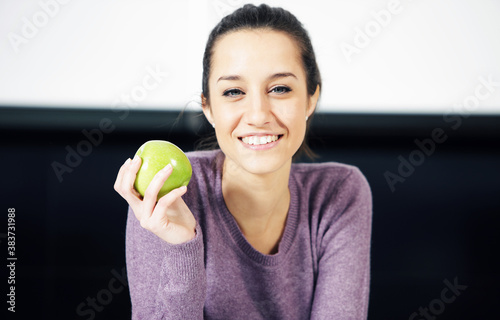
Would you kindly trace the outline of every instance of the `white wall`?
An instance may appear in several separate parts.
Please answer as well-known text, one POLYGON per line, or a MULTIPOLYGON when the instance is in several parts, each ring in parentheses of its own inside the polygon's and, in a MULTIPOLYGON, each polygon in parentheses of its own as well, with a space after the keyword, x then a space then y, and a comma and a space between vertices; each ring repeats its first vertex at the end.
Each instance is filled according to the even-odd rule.
MULTIPOLYGON (((48 0, 34 1, 2 0, 0 4, 0 105, 63 106, 109 108, 117 104, 130 105, 139 108, 182 108, 197 100, 201 90, 201 60, 209 31, 223 16, 245 2, 240 0, 155 1, 151 0, 48 0)), ((324 80, 320 110, 327 112, 350 112, 441 113, 450 111, 500 114, 500 2, 495 0, 390 0, 286 1, 266 1, 271 5, 282 6, 296 15, 310 32, 324 80)))

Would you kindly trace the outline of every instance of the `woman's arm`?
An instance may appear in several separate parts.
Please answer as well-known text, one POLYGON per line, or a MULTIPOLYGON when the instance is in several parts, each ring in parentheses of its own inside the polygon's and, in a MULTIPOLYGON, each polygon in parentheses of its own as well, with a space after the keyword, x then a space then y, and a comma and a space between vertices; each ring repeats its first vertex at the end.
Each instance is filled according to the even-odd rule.
POLYGON ((129 204, 127 224, 126 246, 127 271, 132 302, 132 319, 202 319, 206 288, 202 232, 192 213, 181 197, 188 189, 183 187, 172 190, 157 201, 157 194, 172 172, 172 167, 168 165, 157 173, 147 188, 143 198, 133 187, 141 162, 140 158, 135 156, 133 161, 129 159, 123 164, 118 173, 114 188, 129 204))
POLYGON ((202 232, 198 224, 196 228, 196 235, 194 239, 182 244, 170 244, 164 241, 151 232, 142 227, 129 207, 126 234, 126 250, 127 272, 132 305, 132 319, 203 319, 203 312, 206 290, 206 278, 204 264, 204 252, 202 232))
POLYGON ((322 235, 318 253, 318 274, 312 308, 311 319, 353 319, 358 320, 367 318, 370 280, 370 255, 372 212, 372 201, 370 188, 365 178, 358 169, 354 168, 348 176, 333 190, 332 205, 320 224, 322 235))

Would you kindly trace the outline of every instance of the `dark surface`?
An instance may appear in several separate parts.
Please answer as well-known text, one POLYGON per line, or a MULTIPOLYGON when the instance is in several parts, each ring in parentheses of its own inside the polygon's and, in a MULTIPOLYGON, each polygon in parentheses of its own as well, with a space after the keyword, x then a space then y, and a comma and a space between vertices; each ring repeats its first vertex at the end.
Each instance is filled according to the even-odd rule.
MULTIPOLYGON (((413 312, 426 307, 437 312, 437 319, 495 319, 499 299, 500 275, 498 258, 500 216, 500 163, 499 138, 500 122, 498 117, 466 117, 455 130, 439 116, 367 115, 321 115, 313 120, 311 144, 320 157, 319 161, 337 161, 358 166, 367 178, 372 188, 374 204, 372 248, 372 274, 369 319, 409 319, 413 312), (386 170, 398 174, 399 156, 407 159, 412 151, 417 150, 414 139, 428 139, 435 128, 442 128, 449 138, 436 146, 433 153, 423 158, 422 162, 404 182, 396 184, 393 193, 384 177, 386 170), (454 302, 439 303, 446 279, 453 284, 455 277, 458 284, 468 286, 455 297, 451 291, 445 292, 445 298, 454 302)), ((197 139, 207 131, 203 118, 187 114, 180 118, 174 113, 136 112, 120 120, 119 113, 87 111, 16 109, 0 108, 1 166, 3 171, 1 189, 1 208, 4 212, 0 227, 0 247, 4 266, 7 255, 6 240, 7 208, 16 208, 16 314, 3 319, 130 319, 129 289, 119 281, 125 266, 124 237, 127 204, 112 188, 119 167, 143 142, 153 139, 170 140, 186 151, 193 149, 197 139), (86 138, 81 131, 98 128, 101 118, 109 118, 115 126, 70 173, 64 173, 60 182, 51 166, 54 161, 64 164, 68 146, 74 149, 86 138), (106 303, 93 314, 89 312, 88 300, 97 298, 106 303), (83 303, 80 316, 76 310, 83 303), (110 286, 115 292, 108 295, 110 286)), ((7 269, 2 267, 1 295, 7 297, 7 269)), ((9 306, 3 302, 2 313, 9 306)), ((413 319, 427 319, 424 315, 413 319)))

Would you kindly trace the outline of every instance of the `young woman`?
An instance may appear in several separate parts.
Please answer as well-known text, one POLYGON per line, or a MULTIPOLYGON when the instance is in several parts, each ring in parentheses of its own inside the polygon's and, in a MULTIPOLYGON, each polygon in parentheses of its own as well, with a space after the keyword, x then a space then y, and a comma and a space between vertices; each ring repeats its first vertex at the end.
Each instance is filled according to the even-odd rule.
POLYGON ((203 61, 202 110, 214 128, 220 150, 188 152, 193 169, 193 176, 189 185, 172 191, 156 202, 157 193, 172 171, 169 165, 156 175, 143 198, 133 189, 134 180, 141 163, 140 158, 128 159, 118 173, 114 189, 129 203, 126 240, 127 271, 134 319, 363 319, 367 317, 370 273, 371 193, 367 181, 356 167, 338 163, 292 164, 292 159, 299 149, 305 148, 305 134, 319 97, 321 85, 320 75, 309 37, 299 21, 287 11, 265 5, 246 5, 220 21, 210 34, 203 61))

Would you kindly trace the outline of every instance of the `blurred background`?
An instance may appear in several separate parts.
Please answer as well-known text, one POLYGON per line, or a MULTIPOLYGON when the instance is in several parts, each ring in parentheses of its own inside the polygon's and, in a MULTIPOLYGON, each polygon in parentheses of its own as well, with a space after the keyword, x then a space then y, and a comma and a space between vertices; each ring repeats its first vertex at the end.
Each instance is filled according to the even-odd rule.
MULTIPOLYGON (((0 167, 3 171, 0 198, 2 217, 0 224, 1 293, 5 300, 1 311, 5 319, 130 319, 130 299, 127 287, 124 250, 127 203, 112 189, 119 167, 145 141, 155 139, 170 140, 186 151, 194 150, 199 139, 213 132, 201 114, 200 101, 203 50, 210 31, 222 17, 248 2, 238 0, 136 1, 0 0, 0 167), (15 313, 9 312, 9 270, 8 208, 15 208, 15 313)), ((500 265, 496 256, 500 239, 500 149, 500 2, 492 0, 466 1, 355 0, 333 1, 265 1, 270 5, 283 7, 299 17, 310 34, 323 78, 322 94, 308 141, 321 161, 335 161, 358 166, 368 179, 373 193, 372 276, 369 319, 491 319, 498 313, 500 265)))

